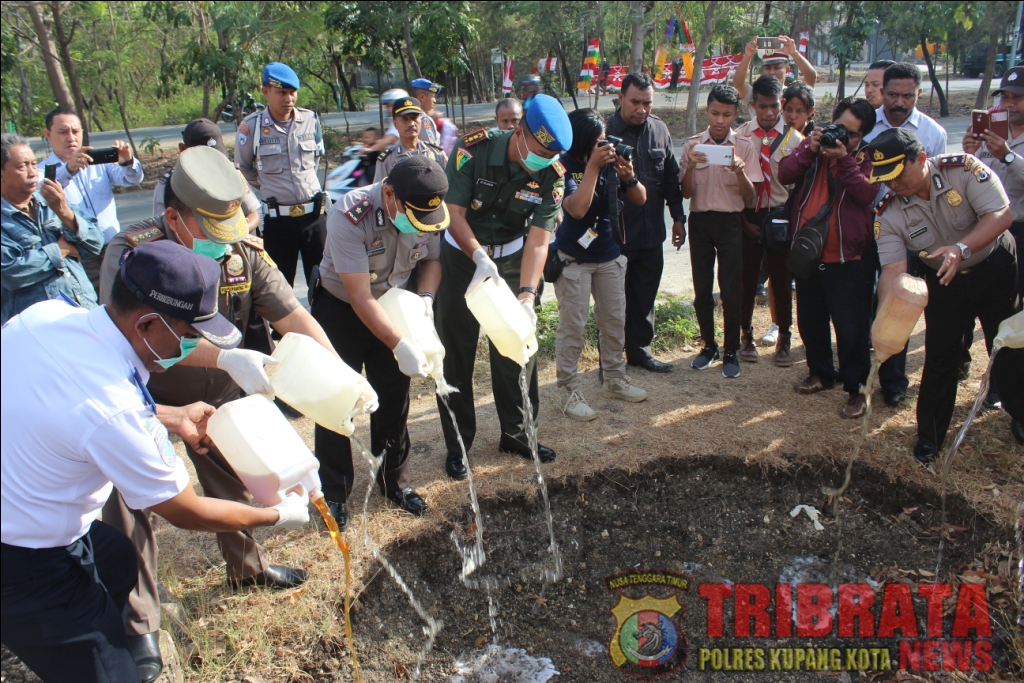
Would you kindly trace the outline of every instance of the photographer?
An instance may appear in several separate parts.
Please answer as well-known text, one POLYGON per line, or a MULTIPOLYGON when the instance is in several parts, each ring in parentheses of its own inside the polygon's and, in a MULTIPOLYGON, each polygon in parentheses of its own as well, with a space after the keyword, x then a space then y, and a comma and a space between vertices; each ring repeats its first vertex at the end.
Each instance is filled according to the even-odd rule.
POLYGON ((868 180, 872 162, 859 152, 863 137, 875 125, 875 111, 867 100, 846 98, 836 103, 831 126, 815 128, 793 153, 779 161, 778 180, 783 184, 798 184, 790 222, 795 229, 794 240, 807 225, 827 220, 826 237, 819 265, 808 278, 797 277, 798 328, 806 349, 809 377, 793 386, 799 394, 812 394, 833 387, 839 379, 850 396, 840 414, 846 418, 859 418, 865 413, 865 399, 859 390, 867 377, 870 366, 868 335, 868 300, 861 257, 872 237, 872 203, 876 190, 868 180), (835 327, 838 348, 839 370, 834 367, 829 322, 835 327))
POLYGON ((556 334, 557 383, 559 390, 559 404, 564 415, 574 420, 588 421, 597 417, 577 388, 577 371, 592 292, 595 301, 594 312, 600 336, 600 366, 603 372, 602 392, 607 396, 633 402, 644 401, 647 392, 631 385, 625 373, 626 364, 623 355, 625 340, 625 300, 624 289, 626 261, 613 237, 613 230, 622 230, 618 198, 620 190, 632 204, 642 206, 646 200, 646 190, 634 173, 632 161, 616 153, 619 139, 606 139, 604 123, 595 109, 574 110, 569 116, 574 142, 560 160, 566 171, 565 198, 562 203, 564 217, 552 246, 566 265, 554 285, 559 305, 559 322, 556 334))

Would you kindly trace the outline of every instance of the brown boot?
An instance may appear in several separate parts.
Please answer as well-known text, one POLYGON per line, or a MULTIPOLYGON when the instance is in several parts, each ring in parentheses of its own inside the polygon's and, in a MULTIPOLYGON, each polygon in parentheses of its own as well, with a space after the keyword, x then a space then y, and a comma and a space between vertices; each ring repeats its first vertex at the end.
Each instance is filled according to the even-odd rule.
POLYGON ((758 351, 754 342, 753 333, 753 326, 743 329, 741 337, 741 345, 738 354, 740 360, 747 362, 757 362, 759 357, 758 351))
POLYGON ((787 331, 780 331, 776 346, 774 357, 774 365, 781 367, 790 367, 795 363, 790 351, 791 343, 791 333, 787 331))

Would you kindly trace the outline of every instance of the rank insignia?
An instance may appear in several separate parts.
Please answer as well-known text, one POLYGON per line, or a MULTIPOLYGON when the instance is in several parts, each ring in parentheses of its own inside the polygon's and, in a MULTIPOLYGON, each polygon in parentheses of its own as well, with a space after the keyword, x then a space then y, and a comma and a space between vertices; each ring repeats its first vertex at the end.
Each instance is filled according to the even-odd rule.
POLYGON ((963 154, 947 154, 939 157, 939 165, 942 167, 946 167, 965 166, 967 161, 967 156, 963 154))
POLYGON ((462 137, 462 142, 465 147, 469 147, 482 141, 488 138, 487 130, 482 129, 462 137))
POLYGON ((470 208, 473 210, 479 210, 482 206, 482 201, 478 199, 474 199, 471 201, 470 208))
POLYGON ((378 277, 377 273, 375 272, 370 272, 369 275, 369 280, 371 284, 375 283, 377 281, 378 277))
POLYGON ((880 231, 881 225, 880 221, 876 221, 873 223, 874 235, 875 239, 878 240, 880 236, 880 231))
POLYGON ((540 184, 533 180, 531 180, 527 183, 527 187, 531 189, 532 190, 536 190, 540 188, 540 184))
POLYGON ((557 174, 560 178, 564 176, 566 172, 564 167, 560 161, 556 160, 551 166, 551 167, 557 174))
POLYGON ((226 269, 228 274, 232 276, 240 275, 244 269, 244 264, 241 256, 233 253, 226 263, 226 269))
POLYGON ((354 224, 358 224, 366 212, 372 209, 372 204, 369 200, 364 198, 363 200, 355 205, 345 213, 354 224))
POLYGON ((164 238, 164 232, 158 227, 150 227, 133 231, 126 234, 126 241, 133 247, 139 246, 140 244, 164 238))
POLYGON ((963 199, 959 192, 954 189, 950 189, 945 195, 947 201, 951 207, 956 207, 960 205, 963 201, 963 199))
POLYGON ((944 186, 941 178, 938 174, 933 177, 933 183, 936 190, 942 190, 944 186))
POLYGON ((381 227, 385 225, 385 218, 383 209, 379 208, 375 211, 375 221, 377 226, 381 227))
POLYGON ((875 206, 875 213, 880 216, 894 195, 894 194, 890 192, 885 195, 875 206))
POLYGON ((271 129, 270 128, 265 126, 264 128, 263 126, 262 133, 265 135, 270 133, 271 131, 271 129))
POLYGON ((473 158, 471 154, 467 150, 459 148, 456 153, 456 170, 460 170, 469 160, 473 158))
POLYGON ((544 126, 540 126, 533 134, 535 138, 540 144, 546 148, 548 148, 551 143, 555 142, 555 138, 548 132, 544 126))
POLYGON ((379 155, 378 153, 377 161, 381 162, 385 161, 388 156, 390 155, 394 148, 390 147, 383 150, 379 155))

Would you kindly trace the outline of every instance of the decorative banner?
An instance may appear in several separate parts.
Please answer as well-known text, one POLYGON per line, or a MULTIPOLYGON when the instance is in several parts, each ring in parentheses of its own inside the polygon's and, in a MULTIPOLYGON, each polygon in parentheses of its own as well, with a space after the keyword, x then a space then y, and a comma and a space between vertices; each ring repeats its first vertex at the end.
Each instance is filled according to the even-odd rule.
POLYGON ((549 58, 536 60, 536 69, 541 72, 546 71, 551 72, 555 72, 557 68, 557 57, 547 57, 549 58))
POLYGON ((798 49, 800 53, 806 54, 808 47, 809 36, 809 32, 801 32, 800 35, 798 49))
POLYGON ((670 61, 671 43, 672 38, 675 32, 675 18, 669 18, 666 22, 666 27, 663 39, 662 44, 658 46, 655 56, 655 73, 662 72, 667 61, 670 61))
POLYGON ((503 94, 507 95, 511 93, 513 88, 513 80, 512 76, 513 72, 513 61, 510 56, 505 62, 503 69, 503 73, 502 90, 503 94))
MULTIPOLYGON (((727 82, 740 63, 742 55, 738 53, 733 55, 723 55, 703 60, 700 84, 704 85, 727 82)), ((607 80, 607 88, 620 90, 623 78, 629 73, 628 65, 611 65, 607 80)), ((688 87, 692 80, 694 68, 692 52, 684 52, 683 57, 684 73, 679 74, 677 82, 679 86, 688 87)), ((655 87, 660 90, 670 87, 672 72, 672 62, 666 62, 661 71, 654 77, 655 87)))
POLYGON ((592 84, 599 74, 598 62, 600 42, 598 38, 594 38, 589 41, 587 54, 584 60, 577 86, 579 91, 585 92, 589 90, 592 84))
POLYGON ((692 53, 695 49, 694 44, 685 19, 680 17, 681 27, 683 33, 685 37, 685 43, 684 50, 692 53))

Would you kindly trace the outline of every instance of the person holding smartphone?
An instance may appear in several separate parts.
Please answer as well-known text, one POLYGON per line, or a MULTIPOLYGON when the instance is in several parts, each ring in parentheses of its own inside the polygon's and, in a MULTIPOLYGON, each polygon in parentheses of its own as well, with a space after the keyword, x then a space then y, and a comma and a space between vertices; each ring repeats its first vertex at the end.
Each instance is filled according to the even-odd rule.
POLYGON ((577 374, 590 300, 593 294, 595 317, 600 336, 600 367, 603 374, 602 391, 607 397, 638 403, 647 398, 647 392, 632 385, 626 375, 625 348, 625 280, 626 262, 613 235, 623 225, 618 203, 622 194, 632 204, 642 207, 647 197, 646 189, 635 173, 632 162, 616 152, 617 143, 606 138, 604 121, 596 110, 588 108, 574 111, 568 116, 573 132, 571 148, 559 159, 566 170, 565 198, 562 203, 563 217, 552 246, 566 265, 554 284, 559 308, 559 322, 556 334, 556 351, 558 399, 563 415, 577 421, 588 421, 598 417, 578 389, 577 374))
POLYGON ((748 82, 748 75, 751 63, 756 55, 761 57, 760 76, 773 76, 781 83, 785 85, 790 71, 790 58, 795 62, 800 75, 798 80, 803 81, 812 91, 816 82, 817 74, 813 66, 799 50, 797 44, 791 37, 783 35, 776 37, 754 37, 745 46, 743 56, 733 76, 732 84, 739 94, 741 105, 749 110, 749 119, 755 118, 753 107, 753 93, 748 82))

